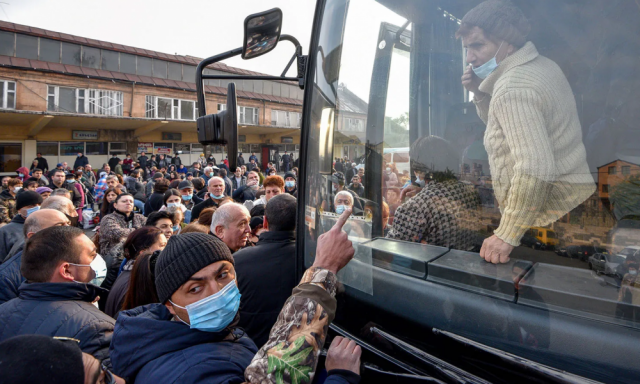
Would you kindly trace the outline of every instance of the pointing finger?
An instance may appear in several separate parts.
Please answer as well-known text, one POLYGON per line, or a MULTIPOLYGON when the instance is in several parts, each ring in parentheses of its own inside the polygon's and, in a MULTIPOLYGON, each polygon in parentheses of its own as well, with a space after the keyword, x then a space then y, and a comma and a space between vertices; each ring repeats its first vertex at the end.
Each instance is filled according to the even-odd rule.
POLYGON ((343 212, 334 225, 332 229, 332 230, 341 231, 344 225, 348 219, 352 212, 352 208, 350 207, 343 212))

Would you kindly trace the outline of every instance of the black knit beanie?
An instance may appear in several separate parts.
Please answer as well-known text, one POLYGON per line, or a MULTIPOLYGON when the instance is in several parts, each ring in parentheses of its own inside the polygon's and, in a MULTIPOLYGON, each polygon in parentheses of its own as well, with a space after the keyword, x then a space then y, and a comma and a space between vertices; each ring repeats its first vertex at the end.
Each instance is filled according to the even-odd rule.
POLYGON ((531 29, 531 25, 519 7, 515 6, 510 0, 488 0, 481 3, 469 11, 462 19, 463 24, 479 27, 489 35, 496 37, 502 40, 519 47, 523 46, 527 41, 527 37, 531 29))
POLYGON ((171 236, 165 248, 158 257, 155 268, 155 283, 160 303, 165 303, 178 288, 184 284, 189 278, 202 269, 213 263, 225 260, 234 264, 234 260, 228 246, 220 239, 212 235, 201 233, 188 233, 184 234, 171 236))
POLYGON ((42 204, 43 200, 42 196, 38 193, 34 191, 28 190, 24 190, 26 191, 21 191, 17 194, 16 199, 16 210, 19 210, 24 207, 38 204, 42 204))
POLYGON ((82 352, 77 342, 73 340, 58 340, 48 336, 40 335, 20 335, 8 339, 0 343, 0 381, 4 383, 36 384, 44 382, 54 384, 84 384, 84 367, 82 357, 82 352))
POLYGON ((295 174, 293 172, 289 171, 285 173, 284 177, 285 181, 288 177, 294 178, 292 179, 297 180, 295 174))

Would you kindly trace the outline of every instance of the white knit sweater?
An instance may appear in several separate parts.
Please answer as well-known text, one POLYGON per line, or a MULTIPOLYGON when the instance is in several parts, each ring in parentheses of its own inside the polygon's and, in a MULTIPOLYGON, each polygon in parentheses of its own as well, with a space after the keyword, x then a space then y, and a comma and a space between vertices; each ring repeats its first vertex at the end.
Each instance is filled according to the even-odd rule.
POLYGON ((564 215, 587 199, 595 190, 595 184, 587 166, 585 149, 574 96, 566 77, 555 62, 539 54, 533 43, 527 42, 523 47, 501 62, 497 69, 481 83, 475 102, 479 116, 487 125, 484 142, 488 155, 494 191, 502 215, 499 228, 493 233, 507 243, 518 247, 521 238, 530 227, 548 225, 564 215))

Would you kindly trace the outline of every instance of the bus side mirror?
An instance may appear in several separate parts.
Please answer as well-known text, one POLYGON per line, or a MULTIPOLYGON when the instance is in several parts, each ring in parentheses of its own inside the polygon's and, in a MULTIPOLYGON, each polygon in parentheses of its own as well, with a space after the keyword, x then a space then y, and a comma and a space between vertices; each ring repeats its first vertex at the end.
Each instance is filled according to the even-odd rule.
POLYGON ((269 52, 275 48, 280 38, 283 15, 282 11, 278 8, 274 8, 270 10, 250 15, 244 20, 244 39, 241 58, 246 59, 251 59, 262 55, 269 52))
POLYGON ((211 114, 197 118, 197 127, 198 141, 204 145, 229 145, 228 149, 229 151, 233 148, 237 148, 237 134, 238 130, 237 115, 237 101, 235 83, 228 83, 227 100, 226 109, 216 114, 211 114))

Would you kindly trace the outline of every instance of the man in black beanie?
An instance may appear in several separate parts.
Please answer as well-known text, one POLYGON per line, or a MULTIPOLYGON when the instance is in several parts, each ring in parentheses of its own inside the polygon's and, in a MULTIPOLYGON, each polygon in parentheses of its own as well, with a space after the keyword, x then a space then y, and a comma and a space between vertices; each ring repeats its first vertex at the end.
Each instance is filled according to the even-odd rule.
POLYGON ((5 383, 37 384, 45 382, 49 384, 87 384, 110 383, 125 384, 124 380, 114 375, 92 356, 81 351, 77 340, 70 338, 56 338, 40 335, 24 335, 11 338, 0 343, 0 377, 5 383))
POLYGON ((25 221, 29 214, 39 209, 39 208, 43 201, 41 195, 34 191, 24 190, 26 191, 20 191, 16 196, 16 209, 17 213, 10 223, 0 228, 0 261, 4 260, 11 249, 16 243, 24 239, 23 229, 25 221))
POLYGON ((285 185, 285 192, 291 195, 296 198, 298 198, 297 182, 295 174, 290 171, 285 173, 284 177, 285 185))
MULTIPOLYGON (((237 287, 234 260, 227 245, 215 236, 199 233, 189 233, 171 237, 158 259, 155 268, 155 282, 160 303, 121 312, 118 318, 110 350, 114 372, 139 384, 167 382, 191 383, 270 382, 269 376, 289 378, 292 368, 304 375, 298 381, 311 382, 320 350, 323 346, 329 324, 335 315, 336 274, 353 257, 354 249, 342 227, 351 213, 347 210, 330 231, 320 236, 314 265, 307 271, 282 310, 267 342, 259 351, 253 341, 237 328, 240 293, 237 287), (282 360, 284 351, 292 355, 300 354, 301 359, 295 362, 282 360)), ((353 343, 341 343, 340 359, 327 358, 329 374, 326 384, 358 381, 360 349, 353 343)))

